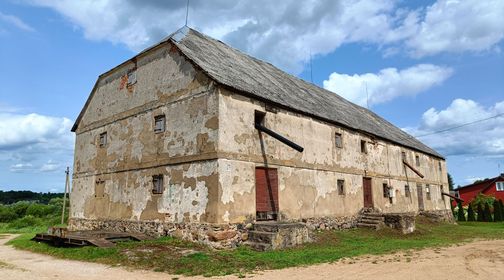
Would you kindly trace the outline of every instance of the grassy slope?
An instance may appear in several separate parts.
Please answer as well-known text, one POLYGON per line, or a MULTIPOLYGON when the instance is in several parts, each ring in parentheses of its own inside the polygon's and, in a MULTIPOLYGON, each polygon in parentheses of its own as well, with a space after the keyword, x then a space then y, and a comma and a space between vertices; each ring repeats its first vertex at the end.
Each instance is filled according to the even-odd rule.
POLYGON ((163 238, 153 241, 120 243, 114 248, 98 248, 94 247, 72 248, 56 248, 45 244, 28 241, 34 234, 24 234, 9 243, 18 248, 47 254, 62 258, 98 262, 113 265, 124 265, 139 268, 189 275, 203 275, 207 276, 248 273, 256 270, 273 269, 335 261, 342 258, 351 257, 367 254, 383 254, 401 250, 418 249, 429 247, 444 246, 471 240, 475 238, 484 239, 504 239, 504 223, 474 223, 466 222, 459 225, 451 225, 447 224, 435 225, 420 221, 417 225, 417 231, 410 235, 405 236, 391 230, 376 231, 361 229, 355 229, 343 231, 330 231, 319 233, 317 242, 303 246, 286 250, 266 252, 255 252, 246 247, 241 247, 235 250, 223 251, 213 251, 204 247, 172 238, 163 238))

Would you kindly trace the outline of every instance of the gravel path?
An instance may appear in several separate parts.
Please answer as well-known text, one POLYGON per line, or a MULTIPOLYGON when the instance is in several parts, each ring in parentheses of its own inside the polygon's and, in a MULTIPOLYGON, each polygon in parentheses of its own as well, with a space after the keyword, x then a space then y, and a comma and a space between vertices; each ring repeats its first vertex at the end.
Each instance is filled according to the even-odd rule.
MULTIPOLYGON (((427 249, 419 251, 411 251, 381 256, 365 256, 355 259, 347 259, 331 264, 327 264, 262 272, 246 276, 255 279, 285 279, 292 280, 331 279, 427 279, 431 280, 438 279, 500 279, 504 273, 504 240, 478 241, 448 248, 434 249, 427 249)), ((15 235, 0 237, 0 279, 45 279, 92 280, 96 279, 105 280, 147 279, 151 280, 164 279, 187 279, 184 277, 148 271, 132 270, 92 263, 56 259, 52 257, 14 249, 4 244, 15 235)), ((237 279, 236 275, 211 279, 237 279)), ((188 279, 210 279, 203 277, 193 277, 188 279)))

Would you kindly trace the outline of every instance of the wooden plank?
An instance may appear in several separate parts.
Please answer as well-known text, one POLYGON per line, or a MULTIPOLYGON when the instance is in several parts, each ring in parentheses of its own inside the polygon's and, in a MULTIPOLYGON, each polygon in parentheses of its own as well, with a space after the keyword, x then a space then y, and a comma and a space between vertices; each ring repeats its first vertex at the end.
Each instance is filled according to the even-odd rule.
POLYGON ((424 178, 424 175, 421 173, 406 161, 404 160, 403 159, 403 163, 408 167, 419 176, 419 177, 424 178))

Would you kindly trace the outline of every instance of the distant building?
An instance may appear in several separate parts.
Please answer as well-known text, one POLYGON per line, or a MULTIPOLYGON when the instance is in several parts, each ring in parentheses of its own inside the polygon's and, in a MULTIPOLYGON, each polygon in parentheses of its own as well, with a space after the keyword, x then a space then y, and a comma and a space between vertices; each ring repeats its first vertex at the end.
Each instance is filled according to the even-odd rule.
POLYGON ((490 179, 486 179, 472 184, 461 187, 455 190, 457 195, 460 199, 464 200, 463 205, 467 205, 480 193, 485 194, 483 195, 493 196, 504 201, 504 172, 498 176, 490 179))

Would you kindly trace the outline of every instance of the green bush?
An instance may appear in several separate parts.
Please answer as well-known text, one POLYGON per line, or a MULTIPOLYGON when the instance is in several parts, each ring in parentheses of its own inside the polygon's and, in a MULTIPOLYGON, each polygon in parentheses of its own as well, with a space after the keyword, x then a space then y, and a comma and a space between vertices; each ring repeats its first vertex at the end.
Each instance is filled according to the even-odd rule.
POLYGON ((475 214, 473 209, 471 205, 471 204, 468 205, 467 216, 467 221, 473 221, 471 222, 475 221, 475 214))
POLYGON ((0 205, 0 222, 3 223, 11 222, 17 218, 17 216, 13 209, 10 207, 2 205, 0 205))
POLYGON ((494 201, 493 205, 494 213, 494 222, 501 222, 503 220, 502 213, 499 201, 495 200, 494 201))
POLYGON ((12 208, 12 209, 16 214, 17 218, 20 218, 26 215, 26 211, 30 205, 30 203, 25 201, 21 201, 10 205, 8 207, 12 208))
POLYGON ((13 221, 8 225, 9 228, 16 229, 26 228, 31 227, 44 226, 44 223, 42 219, 29 215, 23 217, 13 221))
POLYGON ((493 220, 492 217, 490 207, 488 204, 485 204, 485 205, 483 213, 483 221, 485 222, 489 222, 493 220))
POLYGON ((477 204, 477 220, 478 222, 482 222, 484 221, 483 217, 484 219, 484 214, 482 204, 480 203, 481 204, 477 204))
POLYGON ((487 205, 492 206, 494 201, 497 199, 493 196, 485 195, 481 193, 480 192, 471 202, 472 206, 474 207, 480 204, 484 204, 482 206, 484 210, 485 205, 487 205))
POLYGON ((462 203, 460 200, 458 203, 458 211, 457 220, 460 221, 466 221, 464 211, 464 207, 463 209, 462 203))
POLYGON ((26 215, 30 215, 36 217, 45 217, 49 215, 55 214, 59 211, 57 211, 57 207, 54 205, 46 205, 33 203, 28 207, 26 211, 26 215))
POLYGON ((500 207, 502 220, 504 221, 504 205, 503 201, 499 199, 499 203, 500 207))

